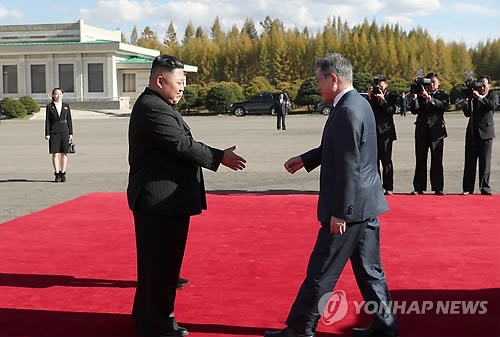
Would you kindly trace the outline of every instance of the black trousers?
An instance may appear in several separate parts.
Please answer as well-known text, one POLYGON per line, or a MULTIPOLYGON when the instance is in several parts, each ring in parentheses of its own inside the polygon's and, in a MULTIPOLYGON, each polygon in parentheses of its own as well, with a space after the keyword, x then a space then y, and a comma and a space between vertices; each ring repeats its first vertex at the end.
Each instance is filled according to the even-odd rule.
POLYGON ((470 139, 466 139, 465 146, 465 158, 463 182, 463 191, 468 192, 472 194, 474 192, 476 171, 477 162, 479 165, 479 188, 481 193, 491 193, 491 189, 489 182, 491 171, 491 162, 493 139, 486 140, 476 139, 473 141, 470 139))
POLYGON ((380 137, 377 137, 377 149, 378 165, 377 165, 379 176, 381 177, 383 184, 383 188, 386 190, 394 190, 394 182, 393 177, 394 173, 393 168, 392 156, 393 140, 391 139, 384 139, 380 137), (381 175, 380 163, 382 167, 382 173, 381 175))
POLYGON ((277 129, 280 130, 281 128, 285 130, 286 129, 285 122, 285 114, 277 114, 277 129))
POLYGON ((414 189, 417 191, 426 191, 427 183, 427 161, 429 149, 431 153, 430 179, 432 191, 444 191, 443 153, 444 151, 444 138, 437 140, 433 140, 427 135, 423 137, 415 139, 415 153, 416 159, 415 172, 413 182, 414 189))
POLYGON ((177 283, 183 259, 187 238, 190 216, 177 216, 161 214, 154 214, 146 212, 134 211, 137 253, 137 273, 138 279, 132 314, 141 330, 148 332, 153 332, 161 331, 169 327, 172 323, 177 283))
MULTIPOLYGON (((382 302, 389 304, 391 299, 381 262, 378 218, 373 218, 361 223, 349 224, 346 232, 341 235, 330 233, 329 224, 323 224, 318 234, 317 240, 309 261, 306 278, 301 287, 287 319, 286 324, 299 333, 309 335, 314 334, 324 308, 318 308, 318 304, 322 296, 329 292, 332 292, 348 260, 350 259, 358 286, 365 301, 374 301, 380 304, 382 302)), ((393 330, 397 330, 397 324, 396 317, 393 313, 384 310, 377 312, 374 324, 379 327, 393 330)))

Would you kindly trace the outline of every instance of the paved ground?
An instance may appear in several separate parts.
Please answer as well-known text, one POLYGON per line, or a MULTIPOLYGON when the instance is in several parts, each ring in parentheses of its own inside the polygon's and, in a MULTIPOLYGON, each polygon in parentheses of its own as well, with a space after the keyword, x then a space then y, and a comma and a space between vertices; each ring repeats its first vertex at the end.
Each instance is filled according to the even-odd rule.
MULTIPOLYGON (((127 183, 127 133, 129 112, 103 112, 81 111, 74 110, 73 115, 77 154, 70 156, 66 183, 53 183, 53 172, 47 143, 44 139, 44 111, 40 112, 31 120, 3 120, 0 124, 0 224, 4 222, 92 192, 125 192, 127 183)), ((318 145, 326 117, 321 115, 290 115, 287 119, 288 131, 275 131, 275 116, 249 116, 242 118, 228 116, 186 117, 196 139, 212 146, 222 148, 237 144, 238 152, 248 160, 247 170, 236 173, 222 166, 217 173, 205 171, 206 186, 209 191, 246 193, 252 192, 299 193, 315 193, 318 189, 319 169, 309 174, 302 170, 292 176, 284 170, 283 164, 288 158, 318 145)), ((461 113, 449 114, 445 117, 449 135, 445 142, 445 189, 447 193, 460 193, 463 168, 464 136, 467 120, 461 113)), ((407 193, 411 191, 414 166, 414 142, 413 137, 415 116, 395 117, 399 140, 394 143, 395 193, 407 193)), ((491 182, 494 193, 500 191, 500 173, 499 138, 495 139, 491 182)), ((500 117, 497 113, 495 123, 500 126, 500 117)))

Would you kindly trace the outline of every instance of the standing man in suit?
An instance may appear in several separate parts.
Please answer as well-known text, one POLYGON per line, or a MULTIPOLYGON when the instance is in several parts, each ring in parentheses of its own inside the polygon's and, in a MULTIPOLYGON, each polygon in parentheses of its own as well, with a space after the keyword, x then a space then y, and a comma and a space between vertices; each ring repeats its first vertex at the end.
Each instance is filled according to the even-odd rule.
POLYGON ((437 73, 428 73, 425 78, 430 79, 431 83, 424 86, 420 84, 420 92, 413 94, 412 100, 411 113, 417 115, 415 126, 415 155, 416 159, 415 172, 413 182, 414 190, 410 193, 413 195, 423 194, 426 190, 427 180, 427 161, 429 148, 431 153, 430 181, 432 190, 437 195, 444 195, 444 179, 443 160, 444 140, 447 136, 447 132, 444 119, 444 113, 449 105, 449 97, 445 90, 439 89, 440 82, 437 73))
POLYGON ((280 100, 275 101, 274 105, 275 111, 277 118, 277 130, 281 129, 286 130, 285 121, 285 116, 287 115, 288 111, 288 104, 287 100, 284 99, 284 94, 280 92, 279 99, 280 100))
MULTIPOLYGON (((322 297, 333 290, 346 263, 350 259, 357 283, 365 301, 389 304, 391 299, 383 269, 381 265, 378 216, 388 210, 388 206, 377 171, 377 144, 375 119, 369 104, 352 86, 352 65, 342 54, 329 54, 316 62, 318 88, 325 102, 333 101, 333 107, 324 128, 320 146, 301 155, 290 159, 284 165, 286 170, 292 174, 303 167, 309 172, 321 165, 319 198, 317 212, 318 219, 321 224, 316 243, 310 258, 306 276, 286 321, 287 327, 281 331, 264 333, 266 337, 281 337, 314 336, 320 316, 324 309, 319 303, 322 297)), ((395 315, 389 310, 381 310, 367 329, 353 329, 353 336, 397 336, 397 323, 395 315)))
POLYGON ((377 168, 383 182, 383 186, 386 195, 393 195, 394 181, 393 177, 394 173, 392 158, 393 141, 397 139, 395 126, 393 116, 396 110, 398 95, 391 93, 387 90, 388 84, 384 75, 376 75, 373 79, 373 87, 368 89, 369 101, 375 116, 377 137, 377 168), (380 163, 382 166, 382 175, 380 169, 380 163))
POLYGON ((177 284, 187 238, 190 216, 200 214, 202 209, 206 209, 206 201, 202 170, 203 167, 216 172, 220 164, 239 171, 245 167, 243 158, 234 153, 236 146, 222 150, 210 147, 194 140, 189 127, 174 106, 182 97, 185 83, 184 64, 176 58, 168 55, 160 55, 155 58, 153 62, 148 86, 136 101, 131 114, 129 128, 129 181, 127 192, 129 206, 133 213, 135 224, 137 252, 138 283, 135 295, 132 315, 136 322, 137 333, 150 336, 184 336, 188 334, 187 330, 178 326, 174 316, 174 306, 177 284))
POLYGON ((474 190, 477 162, 479 162, 479 186, 481 194, 486 195, 491 195, 491 188, 489 184, 489 180, 491 171, 491 162, 493 139, 495 135, 493 115, 497 105, 499 104, 499 99, 497 95, 490 91, 490 77, 485 75, 477 79, 484 85, 477 90, 472 90, 472 99, 466 98, 463 111, 465 116, 470 118, 469 119, 466 131, 465 146, 465 158, 463 182, 463 195, 473 194, 474 190))

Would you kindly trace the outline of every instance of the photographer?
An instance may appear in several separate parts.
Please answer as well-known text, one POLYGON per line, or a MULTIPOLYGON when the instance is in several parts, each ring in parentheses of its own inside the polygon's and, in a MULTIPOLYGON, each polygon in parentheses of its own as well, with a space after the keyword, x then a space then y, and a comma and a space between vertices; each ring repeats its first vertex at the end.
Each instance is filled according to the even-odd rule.
POLYGON ((491 160, 493 139, 495 135, 493 114, 496 107, 499 103, 499 99, 497 95, 490 91, 490 84, 491 80, 489 76, 480 76, 477 81, 472 81, 472 88, 465 89, 467 96, 464 101, 463 107, 464 115, 469 118, 466 131, 465 144, 465 158, 463 182, 463 195, 473 194, 474 190, 477 162, 479 162, 479 188, 482 195, 491 195, 491 189, 489 182, 491 167, 491 160), (482 87, 478 86, 482 83, 482 87))
POLYGON ((430 181, 432 189, 436 195, 444 195, 443 151, 444 147, 444 140, 447 136, 444 118, 444 113, 449 105, 449 97, 445 90, 438 89, 440 82, 437 73, 429 73, 423 78, 417 78, 412 89, 412 95, 411 113, 417 115, 415 126, 415 151, 416 161, 415 172, 413 181, 414 191, 410 193, 413 195, 422 194, 426 190, 427 178, 427 159, 429 148, 431 153, 430 181))
POLYGON ((368 89, 369 101, 375 116, 377 137, 378 162, 377 166, 379 175, 383 182, 383 186, 386 195, 392 195, 394 187, 393 174, 392 151, 393 141, 397 139, 393 116, 396 111, 398 96, 387 91, 388 84, 384 75, 376 75, 373 80, 373 87, 368 89), (380 162, 382 166, 382 176, 380 170, 380 162))

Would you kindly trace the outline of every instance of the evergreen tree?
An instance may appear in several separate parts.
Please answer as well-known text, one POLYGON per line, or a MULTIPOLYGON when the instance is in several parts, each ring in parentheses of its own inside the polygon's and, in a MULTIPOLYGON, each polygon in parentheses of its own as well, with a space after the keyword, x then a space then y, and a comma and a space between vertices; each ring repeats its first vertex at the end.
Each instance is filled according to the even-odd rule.
POLYGON ((139 39, 138 37, 137 28, 135 24, 131 33, 130 40, 130 44, 134 45, 138 45, 139 39))
POLYGON ((255 25, 252 19, 251 18, 247 18, 242 28, 241 33, 242 34, 245 32, 252 41, 257 40, 258 38, 258 33, 255 27, 255 25))
POLYGON ((187 45, 194 36, 195 32, 192 24, 190 20, 185 30, 183 41, 183 45, 187 45))

